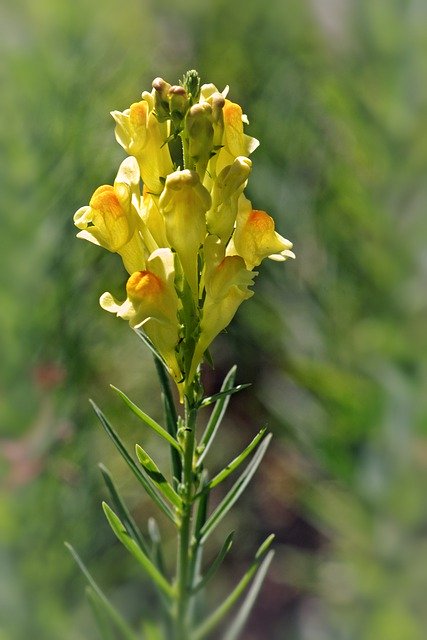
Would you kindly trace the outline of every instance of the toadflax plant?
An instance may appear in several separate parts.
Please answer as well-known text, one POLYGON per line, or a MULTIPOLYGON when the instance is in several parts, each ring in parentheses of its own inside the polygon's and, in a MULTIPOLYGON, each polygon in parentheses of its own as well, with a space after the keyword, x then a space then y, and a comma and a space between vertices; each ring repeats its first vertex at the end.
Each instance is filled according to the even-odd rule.
POLYGON ((117 301, 108 291, 99 298, 101 307, 125 320, 154 354, 162 392, 165 413, 164 426, 152 419, 119 389, 113 388, 127 407, 171 449, 171 472, 162 471, 146 450, 137 443, 133 458, 101 410, 92 403, 101 424, 144 489, 176 530, 176 567, 165 566, 157 523, 150 518, 146 534, 142 533, 121 498, 106 467, 101 468, 112 501, 102 506, 114 533, 148 577, 158 594, 159 618, 133 630, 99 588, 74 550, 70 549, 89 582, 88 595, 104 638, 120 637, 130 640, 199 640, 210 637, 242 597, 242 601, 225 632, 224 640, 234 640, 239 636, 270 563, 272 535, 263 542, 248 569, 228 596, 212 611, 206 611, 203 592, 231 548, 235 532, 229 533, 212 562, 206 566, 203 556, 205 543, 248 485, 264 455, 271 436, 262 428, 244 450, 213 477, 207 472, 206 460, 231 396, 246 385, 235 386, 235 366, 230 370, 217 394, 205 396, 199 370, 204 360, 211 361, 208 350, 215 337, 228 326, 241 303, 251 297, 257 267, 265 257, 281 262, 293 256, 291 243, 275 231, 274 221, 266 212, 253 209, 244 192, 253 165, 248 156, 258 147, 258 140, 243 133, 248 122, 239 105, 227 99, 228 88, 221 92, 212 84, 201 85, 197 72, 188 71, 179 85, 172 86, 161 78, 153 80, 153 89, 123 112, 113 111, 116 139, 128 155, 120 165, 114 184, 97 187, 88 204, 77 211, 73 219, 79 230, 77 236, 120 255, 129 275, 123 299, 117 301), (213 510, 209 510, 209 496, 215 488, 248 461, 233 485, 213 510), (201 407, 213 407, 202 434, 198 433, 197 419, 201 407))

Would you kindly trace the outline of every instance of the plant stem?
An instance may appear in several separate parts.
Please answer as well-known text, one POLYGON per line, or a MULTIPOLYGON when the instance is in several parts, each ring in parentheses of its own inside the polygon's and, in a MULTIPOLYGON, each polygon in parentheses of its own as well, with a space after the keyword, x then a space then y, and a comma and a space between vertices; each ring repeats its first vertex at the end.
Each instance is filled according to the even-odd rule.
POLYGON ((192 623, 190 611, 192 585, 190 584, 192 560, 191 555, 192 533, 193 501, 194 492, 193 463, 195 444, 195 431, 197 410, 187 396, 185 400, 185 415, 184 430, 185 434, 184 459, 182 475, 182 482, 183 490, 182 494, 183 504, 179 538, 177 566, 177 592, 176 615, 176 631, 175 640, 190 640, 192 623))

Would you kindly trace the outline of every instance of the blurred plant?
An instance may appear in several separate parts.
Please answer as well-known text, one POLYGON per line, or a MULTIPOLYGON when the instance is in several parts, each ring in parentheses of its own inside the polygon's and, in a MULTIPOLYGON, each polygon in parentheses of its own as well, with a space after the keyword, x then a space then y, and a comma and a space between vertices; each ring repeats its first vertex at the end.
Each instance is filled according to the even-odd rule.
MULTIPOLYGON (((159 77, 153 81, 153 89, 123 112, 113 111, 116 139, 129 155, 120 165, 114 184, 97 188, 88 205, 80 208, 73 217, 80 237, 120 255, 130 276, 126 285, 127 300, 119 302, 108 292, 101 296, 100 305, 128 322, 154 355, 164 400, 166 429, 140 409, 121 391, 113 387, 128 408, 169 445, 173 477, 169 481, 148 453, 137 443, 135 462, 102 411, 92 402, 96 413, 110 438, 154 503, 173 524, 177 533, 177 559, 175 576, 170 579, 156 521, 150 518, 147 541, 125 506, 106 467, 101 468, 115 511, 103 502, 104 512, 114 533, 148 575, 158 595, 163 627, 151 620, 143 626, 144 637, 183 640, 203 640, 217 628, 248 586, 252 584, 225 637, 229 640, 239 637, 274 554, 269 548, 274 537, 269 535, 259 548, 249 568, 226 599, 211 613, 206 615, 200 597, 232 546, 234 531, 228 535, 212 564, 203 572, 202 559, 206 541, 239 498, 259 466, 271 438, 263 427, 247 447, 210 480, 204 461, 214 440, 231 396, 248 385, 234 386, 235 366, 230 370, 217 394, 205 396, 199 368, 204 359, 210 362, 209 347, 216 336, 227 327, 242 302, 254 294, 249 289, 257 273, 254 269, 267 257, 280 262, 294 256, 291 243, 276 232, 273 219, 265 212, 253 209, 244 192, 252 164, 248 157, 259 141, 245 134, 243 125, 248 122, 240 106, 227 99, 228 87, 221 93, 213 84, 201 85, 197 71, 188 71, 179 85, 172 86, 159 77), (211 491, 235 472, 251 454, 252 458, 229 491, 209 515, 208 506, 211 491), (201 438, 195 437, 199 409, 214 406, 201 438), (175 404, 169 378, 175 383, 182 411, 175 404)), ((128 639, 138 637, 101 591, 72 547, 71 551, 90 583, 88 595, 105 638, 109 637, 110 622, 128 639)))

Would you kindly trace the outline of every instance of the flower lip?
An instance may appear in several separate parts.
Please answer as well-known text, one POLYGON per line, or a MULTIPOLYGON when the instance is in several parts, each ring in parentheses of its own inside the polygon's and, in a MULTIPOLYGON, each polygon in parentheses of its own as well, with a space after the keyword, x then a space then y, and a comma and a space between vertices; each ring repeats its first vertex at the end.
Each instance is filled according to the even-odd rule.
POLYGON ((118 218, 125 215, 113 186, 107 185, 103 185, 94 192, 89 204, 91 208, 103 214, 109 214, 114 218, 118 218))
POLYGON ((129 299, 139 301, 158 296, 163 290, 163 284, 159 278, 154 273, 147 271, 137 271, 130 276, 127 283, 126 288, 129 299))
POLYGON ((145 126, 147 117, 148 105, 146 101, 142 99, 142 101, 131 104, 129 112, 131 122, 134 127, 145 126))

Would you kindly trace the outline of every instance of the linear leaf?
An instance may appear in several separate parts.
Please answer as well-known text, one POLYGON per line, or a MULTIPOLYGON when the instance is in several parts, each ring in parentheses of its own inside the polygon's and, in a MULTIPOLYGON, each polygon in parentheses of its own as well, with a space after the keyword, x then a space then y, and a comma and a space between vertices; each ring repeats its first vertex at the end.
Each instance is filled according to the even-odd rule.
POLYGON ((110 602, 95 581, 78 554, 72 546, 72 545, 65 541, 65 545, 87 580, 94 593, 98 596, 99 601, 101 602, 105 612, 115 624, 117 629, 121 632, 126 640, 138 640, 136 635, 121 615, 110 602))
POLYGON ((219 473, 207 484, 208 491, 212 489, 229 476, 233 471, 237 469, 240 465, 247 457, 258 445, 264 436, 266 432, 266 428, 262 428, 259 432, 253 439, 249 445, 219 473))
POLYGON ((251 586, 239 610, 227 632, 223 640, 237 640, 245 625, 259 593, 274 555, 274 551, 270 551, 266 556, 260 566, 255 576, 251 586))
POLYGON ((225 397, 230 396, 242 390, 251 386, 251 383, 246 383, 235 386, 237 387, 231 387, 227 390, 221 391, 211 396, 206 397, 202 399, 200 403, 200 407, 204 407, 208 406, 216 401, 225 397))
POLYGON ((148 520, 148 532, 151 542, 151 555, 159 569, 163 573, 165 573, 165 564, 162 549, 161 538, 159 528, 156 521, 152 516, 148 520))
POLYGON ((211 580, 222 563, 225 557, 231 548, 233 541, 235 532, 233 530, 227 537, 222 546, 218 554, 213 561, 209 568, 206 572, 204 576, 195 586, 193 591, 194 593, 205 587, 207 583, 211 580))
POLYGON ((151 579, 161 590, 167 596, 172 597, 174 592, 172 587, 149 558, 129 535, 119 518, 104 501, 102 505, 104 512, 113 531, 119 540, 128 550, 141 565, 151 579))
POLYGON ((180 447, 177 441, 160 425, 153 419, 144 412, 123 393, 123 392, 113 385, 109 386, 119 395, 126 405, 130 408, 132 412, 153 430, 159 435, 165 439, 172 446, 179 452, 181 451, 180 447))
POLYGON ((110 473, 106 467, 101 463, 97 466, 99 466, 105 483, 112 499, 115 508, 120 518, 123 522, 126 528, 133 538, 139 545, 143 551, 147 554, 149 553, 149 549, 142 533, 132 517, 115 486, 110 473))
POLYGON ((274 539, 274 535, 270 535, 262 544, 259 548, 253 561, 244 575, 236 586, 226 599, 221 604, 209 617, 196 628, 192 640, 201 640, 211 633, 212 631, 221 621, 238 600, 258 570, 263 569, 263 578, 271 560, 274 552, 267 553, 269 547, 274 539))
POLYGON ((157 490, 147 478, 142 473, 133 459, 129 454, 118 435, 110 424, 106 417, 95 403, 91 400, 89 401, 108 435, 134 474, 143 486, 147 493, 165 514, 176 524, 176 519, 174 514, 168 503, 165 502, 162 496, 158 494, 157 490))
POLYGON ((161 472, 158 466, 145 450, 137 443, 135 450, 139 461, 149 477, 167 499, 169 499, 177 509, 181 509, 182 505, 181 499, 161 472))
POLYGON ((258 448, 252 459, 233 486, 210 516, 201 530, 201 542, 203 543, 214 529, 224 517, 235 503, 243 492, 255 473, 265 453, 271 438, 270 433, 263 441, 258 448))
MULTIPOLYGON (((197 464, 199 466, 201 465, 214 439, 222 420, 228 405, 230 399, 230 395, 224 395, 217 400, 210 416, 208 423, 200 441, 201 452, 197 464)), ((233 387, 236 374, 236 366, 234 365, 230 370, 225 378, 221 387, 221 392, 226 391, 233 387)))
MULTIPOLYGON (((169 377, 165 368, 158 358, 154 358, 154 360, 160 383, 162 388, 162 396, 166 421, 167 432, 176 440, 178 417, 171 388, 169 377)), ((174 488, 176 489, 181 478, 182 466, 180 453, 175 449, 177 448, 171 446, 171 458, 174 481, 174 488)))
POLYGON ((103 604, 90 586, 86 586, 86 596, 90 605, 92 612, 97 624, 102 640, 115 640, 113 631, 111 626, 111 622, 105 617, 105 611, 103 607, 103 604))

